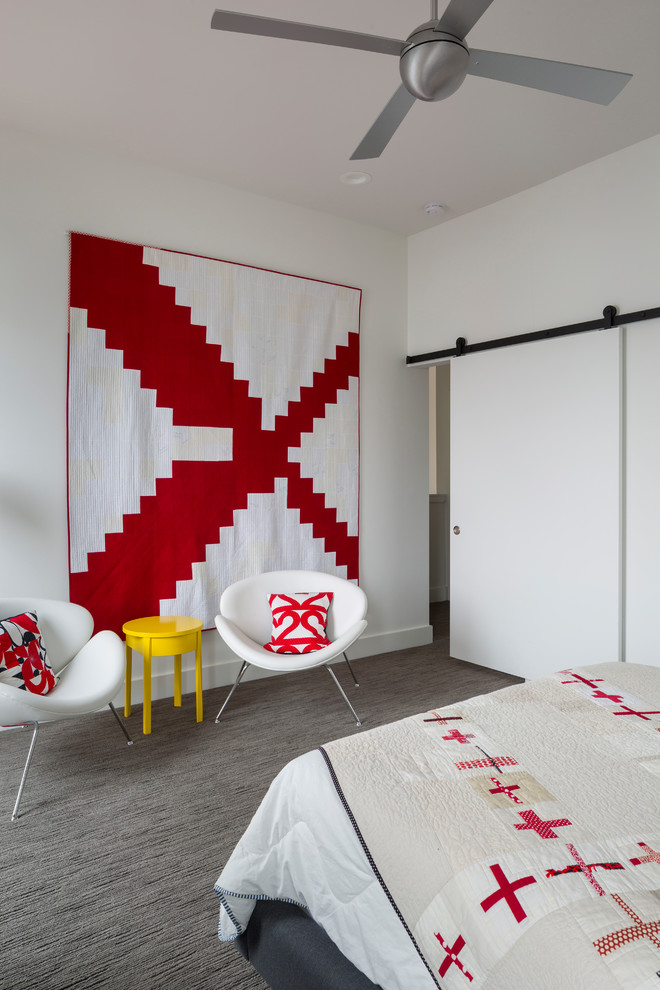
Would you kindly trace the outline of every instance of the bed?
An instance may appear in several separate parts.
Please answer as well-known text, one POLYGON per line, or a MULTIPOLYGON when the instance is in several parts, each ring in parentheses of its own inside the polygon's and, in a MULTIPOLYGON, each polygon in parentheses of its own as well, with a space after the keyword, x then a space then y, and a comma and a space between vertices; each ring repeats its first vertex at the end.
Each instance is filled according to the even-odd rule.
POLYGON ((276 990, 297 990, 302 987, 398 990, 477 988, 492 990, 660 990, 660 667, 614 663, 570 669, 331 742, 291 762, 277 776, 214 886, 220 901, 219 938, 236 944, 276 990))

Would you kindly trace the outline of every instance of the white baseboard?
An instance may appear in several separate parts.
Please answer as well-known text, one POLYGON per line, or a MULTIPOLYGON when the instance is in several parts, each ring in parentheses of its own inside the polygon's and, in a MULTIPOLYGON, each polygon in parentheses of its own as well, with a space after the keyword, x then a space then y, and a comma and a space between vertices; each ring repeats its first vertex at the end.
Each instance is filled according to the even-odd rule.
MULTIPOLYGON (((349 660, 364 658, 380 654, 430 644, 434 638, 431 624, 380 634, 364 635, 347 651, 349 660)), ((224 645, 215 629, 202 633, 203 690, 234 684, 242 663, 224 645)), ((152 662, 152 701, 173 697, 174 689, 173 659, 168 657, 153 657, 152 662)), ((143 700, 143 685, 141 655, 133 650, 133 675, 131 683, 131 705, 141 705, 143 700)), ((192 694, 195 690, 194 652, 182 656, 182 694, 192 694)), ((259 669, 253 666, 246 672, 245 680, 274 676, 273 672, 259 669)), ((124 689, 112 700, 120 715, 124 710, 124 689)))
POLYGON ((358 659, 395 651, 430 644, 433 640, 433 628, 430 624, 421 626, 393 631, 381 634, 364 634, 348 651, 349 659, 358 659))

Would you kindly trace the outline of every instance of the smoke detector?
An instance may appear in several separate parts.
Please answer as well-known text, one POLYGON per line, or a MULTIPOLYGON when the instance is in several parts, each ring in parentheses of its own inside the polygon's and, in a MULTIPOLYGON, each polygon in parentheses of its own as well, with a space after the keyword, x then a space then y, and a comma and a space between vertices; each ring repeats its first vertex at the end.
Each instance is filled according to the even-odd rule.
POLYGON ((424 207, 424 212, 429 216, 439 216, 445 214, 446 208, 443 204, 437 203, 427 203, 424 207))

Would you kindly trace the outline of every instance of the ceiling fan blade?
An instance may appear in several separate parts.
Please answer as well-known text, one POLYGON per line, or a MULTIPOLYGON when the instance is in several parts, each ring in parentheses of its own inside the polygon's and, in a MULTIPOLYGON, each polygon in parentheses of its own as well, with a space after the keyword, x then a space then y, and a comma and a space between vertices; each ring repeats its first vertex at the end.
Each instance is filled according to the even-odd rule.
POLYGON ((225 31, 311 42, 395 55, 399 56, 405 43, 399 40, 337 29, 237 12, 220 10, 215 10, 211 22, 211 28, 225 31))
POLYGON ((350 160, 360 160, 379 157, 416 100, 402 84, 395 93, 352 155, 350 160))
POLYGON ((493 0, 452 0, 442 15, 435 30, 447 33, 459 38, 463 39, 490 6, 493 0))
POLYGON ((471 49, 468 74, 480 76, 600 104, 607 105, 616 97, 631 78, 631 74, 535 58, 471 49))

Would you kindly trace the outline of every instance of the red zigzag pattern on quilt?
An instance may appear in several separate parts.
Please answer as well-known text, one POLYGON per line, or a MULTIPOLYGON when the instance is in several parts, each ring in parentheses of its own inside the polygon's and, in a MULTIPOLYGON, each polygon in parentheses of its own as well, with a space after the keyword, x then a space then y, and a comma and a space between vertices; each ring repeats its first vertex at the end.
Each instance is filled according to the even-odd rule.
POLYGON ((300 510, 300 523, 312 523, 314 538, 324 538, 326 552, 335 552, 338 566, 346 565, 348 579, 358 578, 358 537, 348 535, 347 527, 313 490, 312 479, 301 478, 299 464, 287 462, 287 447, 299 445, 302 432, 311 432, 314 421, 359 372, 359 335, 348 333, 349 345, 337 348, 335 358, 326 360, 323 374, 315 373, 313 386, 300 388, 300 400, 289 404, 287 416, 277 416, 275 431, 261 429, 261 399, 248 396, 248 381, 233 378, 233 364, 210 358, 209 349, 220 352, 220 345, 206 343, 206 328, 189 322, 190 309, 175 304, 175 289, 159 284, 157 268, 142 263, 143 247, 74 233, 71 238, 70 306, 88 310, 88 326, 106 330, 106 346, 123 351, 123 367, 139 370, 141 386, 157 390, 157 405, 174 409, 174 425, 229 427, 233 430, 233 450, 244 455, 232 461, 210 462, 174 461, 172 478, 156 479, 156 496, 142 496, 139 514, 124 515, 122 533, 105 534, 105 552, 88 554, 88 571, 70 574, 70 599, 87 607, 95 618, 96 628, 108 628, 120 633, 122 623, 133 616, 159 614, 161 599, 175 598, 177 580, 190 580, 192 562, 205 560, 206 544, 217 543, 219 527, 233 525, 233 510, 246 508, 249 493, 273 493, 275 478, 288 478, 288 507, 300 510))

